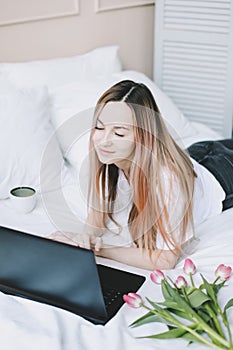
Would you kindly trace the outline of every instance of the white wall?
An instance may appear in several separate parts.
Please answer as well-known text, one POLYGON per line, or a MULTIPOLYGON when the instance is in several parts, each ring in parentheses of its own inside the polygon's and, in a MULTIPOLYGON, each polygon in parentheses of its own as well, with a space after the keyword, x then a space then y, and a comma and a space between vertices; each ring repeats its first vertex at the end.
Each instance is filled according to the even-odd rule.
POLYGON ((153 0, 41 0, 0 0, 0 62, 23 61, 74 55, 84 53, 98 46, 117 44, 120 48, 120 55, 124 69, 131 69, 140 71, 152 78, 153 72, 154 7, 153 0), (117 7, 123 5, 122 9, 117 7))

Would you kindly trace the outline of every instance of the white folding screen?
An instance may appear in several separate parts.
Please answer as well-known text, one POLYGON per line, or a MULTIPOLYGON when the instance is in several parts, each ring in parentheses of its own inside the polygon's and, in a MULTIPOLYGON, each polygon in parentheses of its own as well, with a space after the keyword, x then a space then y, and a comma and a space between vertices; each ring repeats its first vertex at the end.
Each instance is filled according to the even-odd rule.
POLYGON ((233 105, 233 0, 201 0, 197 1, 185 0, 157 0, 155 10, 155 35, 154 58, 154 79, 158 86, 170 96, 177 105, 190 120, 204 123, 220 133, 225 137, 231 137, 232 133, 233 105))

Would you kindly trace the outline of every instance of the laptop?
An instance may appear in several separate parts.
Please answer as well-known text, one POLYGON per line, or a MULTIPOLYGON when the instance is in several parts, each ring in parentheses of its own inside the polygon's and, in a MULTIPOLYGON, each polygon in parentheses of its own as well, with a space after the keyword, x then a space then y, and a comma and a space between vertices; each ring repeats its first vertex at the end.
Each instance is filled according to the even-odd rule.
POLYGON ((105 324, 114 316, 124 303, 122 296, 130 292, 135 292, 141 287, 146 277, 98 264, 96 264, 95 256, 92 251, 23 232, 4 227, 0 227, 0 290, 6 293, 30 299, 48 304, 70 311, 79 315, 95 324, 105 324))

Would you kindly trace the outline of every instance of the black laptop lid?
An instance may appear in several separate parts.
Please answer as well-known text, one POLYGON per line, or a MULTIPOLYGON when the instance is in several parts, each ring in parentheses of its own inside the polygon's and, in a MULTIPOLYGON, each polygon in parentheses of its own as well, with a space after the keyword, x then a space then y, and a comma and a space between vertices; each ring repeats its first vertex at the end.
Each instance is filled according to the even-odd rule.
POLYGON ((100 284, 98 276, 94 253, 92 251, 65 244, 48 239, 24 233, 8 228, 0 227, 0 291, 25 297, 60 307, 78 314, 102 319, 106 319, 106 312, 100 284))

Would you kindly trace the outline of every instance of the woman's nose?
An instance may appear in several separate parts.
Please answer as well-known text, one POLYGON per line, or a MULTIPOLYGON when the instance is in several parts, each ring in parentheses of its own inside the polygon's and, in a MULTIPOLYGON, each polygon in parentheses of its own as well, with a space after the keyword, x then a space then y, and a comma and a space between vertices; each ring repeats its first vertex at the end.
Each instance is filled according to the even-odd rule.
POLYGON ((102 140, 102 144, 103 143, 107 145, 112 143, 112 136, 113 136, 111 131, 106 130, 104 133, 102 140))

